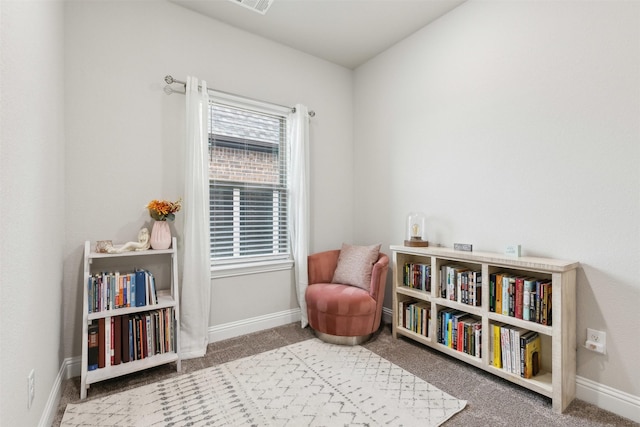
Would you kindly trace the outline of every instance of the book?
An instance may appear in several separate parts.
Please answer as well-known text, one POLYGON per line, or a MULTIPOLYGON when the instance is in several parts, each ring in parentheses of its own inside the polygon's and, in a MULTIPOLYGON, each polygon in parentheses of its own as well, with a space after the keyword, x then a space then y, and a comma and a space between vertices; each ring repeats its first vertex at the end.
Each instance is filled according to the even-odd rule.
POLYGON ((429 335, 430 319, 430 304, 426 302, 420 302, 415 305, 416 310, 418 310, 419 314, 419 326, 416 332, 426 337, 430 336, 429 335))
POLYGON ((525 278, 524 282, 523 299, 523 320, 532 320, 532 308, 536 303, 532 301, 535 297, 535 278, 525 278))
POLYGON ((112 279, 112 284, 114 291, 115 298, 114 299, 114 308, 120 308, 122 305, 122 291, 121 282, 120 278, 121 278, 120 274, 117 270, 112 276, 111 281, 112 279))
POLYGON ((535 300, 535 314, 532 320, 538 323, 540 323, 540 318, 541 300, 540 295, 541 297, 541 289, 542 281, 538 280, 536 282, 536 288, 534 302, 535 300))
POLYGON ((137 305, 136 296, 137 292, 136 275, 135 273, 134 273, 130 275, 130 307, 136 307, 137 305))
POLYGON ((521 376, 521 350, 520 352, 521 339, 520 341, 521 336, 528 332, 526 329, 518 327, 512 327, 510 330, 510 341, 512 344, 511 350, 512 368, 511 372, 516 375, 521 376))
POLYGON ((482 355, 481 351, 482 345, 482 324, 481 320, 476 320, 471 326, 473 331, 474 343, 474 350, 472 355, 480 359, 482 355))
POLYGON ((440 284, 440 297, 442 298, 446 298, 447 296, 447 267, 446 265, 442 265, 440 269, 439 286, 440 284))
POLYGON ((478 307, 482 305, 482 274, 479 270, 473 273, 473 296, 472 301, 474 306, 478 306, 478 307))
POLYGON ((503 314, 507 315, 511 317, 515 317, 515 283, 516 279, 512 276, 503 276, 503 291, 506 291, 505 296, 503 296, 503 314))
POLYGON ((552 322, 552 286, 550 282, 546 282, 542 284, 541 321, 539 322, 545 325, 551 326, 552 322))
POLYGON ((140 353, 142 358, 146 358, 150 355, 148 353, 147 340, 147 336, 146 315, 142 313, 140 320, 140 345, 141 349, 140 353))
MULTIPOLYGON (((452 282, 452 295, 449 296, 449 299, 462 303, 462 287, 467 285, 468 275, 468 269, 464 267, 458 266, 454 266, 452 270, 452 274, 451 278, 452 282)), ((465 289, 465 301, 467 297, 466 294, 466 288, 465 289)))
POLYGON ((105 357, 106 353, 105 346, 106 348, 106 325, 105 318, 99 318, 98 321, 98 368, 104 368, 106 363, 105 357))
POLYGON ((548 284, 547 306, 547 326, 552 326, 552 312, 553 314, 552 305, 552 300, 553 302, 552 293, 552 284, 550 281, 548 284))
MULTIPOLYGON (((503 368, 502 362, 501 343, 501 328, 502 324, 499 323, 490 325, 493 332, 493 339, 492 343, 493 353, 492 365, 497 368, 503 368)), ((491 358, 490 361, 491 364, 491 358)))
POLYGON ((508 372, 511 372, 510 344, 510 334, 508 326, 500 326, 501 346, 501 357, 502 369, 508 372))
POLYGON ((141 307, 139 306, 144 306, 147 304, 146 279, 146 275, 144 270, 136 270, 135 274, 136 292, 135 298, 136 306, 141 307))
POLYGON ((134 334, 134 320, 132 317, 128 317, 128 326, 129 356, 129 361, 131 361, 135 360, 135 355, 134 334))
POLYGON ((525 378, 526 353, 526 344, 538 334, 533 331, 528 331, 520 336, 520 342, 519 346, 520 350, 520 376, 525 378))
POLYGON ((121 357, 123 363, 129 362, 130 358, 130 349, 129 345, 130 341, 129 332, 129 315, 123 315, 121 322, 121 351, 122 355, 121 357))
POLYGON ((495 312, 496 298, 496 275, 492 273, 492 274, 489 275, 489 311, 491 312, 495 312))
POLYGON ((98 369, 99 335, 99 327, 97 321, 92 321, 88 327, 88 369, 89 371, 98 369))
POLYGON ((525 344, 525 369, 524 378, 531 378, 537 375, 540 371, 541 366, 540 362, 541 358, 540 351, 541 353, 541 341, 540 337, 537 333, 536 336, 525 344))
POLYGON ((122 351, 121 347, 122 335, 121 337, 122 329, 122 316, 116 316, 112 318, 114 322, 113 335, 114 360, 113 363, 115 365, 119 365, 122 360, 122 351))
POLYGON ((514 308, 514 314, 516 318, 523 319, 523 308, 524 300, 523 302, 524 296, 523 298, 524 290, 524 277, 515 277, 514 308))
POLYGON ((468 344, 468 339, 467 335, 468 331, 465 331, 467 325, 470 320, 474 320, 470 316, 465 313, 460 314, 462 315, 454 316, 452 319, 452 341, 450 347, 458 351, 465 352, 466 347, 468 344))
POLYGON ((495 296, 496 300, 495 305, 495 312, 498 314, 502 314, 502 273, 497 273, 495 275, 496 285, 495 296))
POLYGON ((107 361, 108 359, 110 364, 112 367, 115 363, 114 335, 115 328, 114 325, 114 317, 112 317, 106 322, 107 332, 107 338, 108 342, 107 349, 107 361))
POLYGON ((151 320, 152 318, 151 313, 145 313, 146 333, 147 342, 146 340, 147 351, 147 356, 154 356, 154 346, 153 341, 155 334, 153 328, 153 324, 151 320))

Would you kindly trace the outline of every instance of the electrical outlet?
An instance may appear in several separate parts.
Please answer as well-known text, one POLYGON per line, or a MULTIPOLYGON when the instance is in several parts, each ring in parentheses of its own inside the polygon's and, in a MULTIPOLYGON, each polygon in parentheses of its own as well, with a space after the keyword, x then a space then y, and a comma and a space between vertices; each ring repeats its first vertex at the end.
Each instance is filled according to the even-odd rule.
POLYGON ((31 406, 33 402, 35 395, 35 369, 32 369, 29 374, 28 377, 28 399, 27 408, 29 409, 31 406))
POLYGON ((606 354, 606 333, 603 331, 598 331, 593 329, 587 328, 587 339, 585 345, 586 348, 595 352, 606 354))

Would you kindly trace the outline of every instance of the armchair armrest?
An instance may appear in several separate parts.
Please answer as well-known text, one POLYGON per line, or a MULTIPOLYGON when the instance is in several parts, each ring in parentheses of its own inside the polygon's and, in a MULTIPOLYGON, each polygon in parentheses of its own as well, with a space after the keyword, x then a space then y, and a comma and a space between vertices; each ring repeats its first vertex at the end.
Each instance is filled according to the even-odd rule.
POLYGON ((370 291, 370 296, 377 301, 382 301, 384 298, 384 293, 386 285, 386 279, 389 266, 389 257, 385 254, 381 252, 377 261, 373 266, 371 278, 370 291))

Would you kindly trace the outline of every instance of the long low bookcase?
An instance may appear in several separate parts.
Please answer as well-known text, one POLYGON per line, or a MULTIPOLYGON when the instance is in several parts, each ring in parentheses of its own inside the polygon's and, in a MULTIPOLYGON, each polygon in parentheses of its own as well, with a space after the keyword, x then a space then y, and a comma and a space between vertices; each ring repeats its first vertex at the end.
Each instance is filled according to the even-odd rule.
POLYGON ((90 240, 84 243, 82 354, 80 398, 85 399, 91 384, 175 361, 178 373, 181 369, 179 340, 180 330, 177 253, 176 238, 174 236, 171 248, 164 250, 133 251, 113 254, 94 252, 90 240), (102 359, 103 366, 96 365, 91 359, 90 348, 102 359), (117 280, 141 272, 145 280, 117 280), (143 283, 144 292, 137 288, 141 297, 136 305, 135 288, 143 283), (108 284, 93 282, 90 278, 100 276, 108 284), (111 325, 112 319, 115 325, 120 325, 120 329, 114 328, 113 333, 105 324, 111 325), (123 325, 138 325, 135 334, 123 325), (131 337, 130 344, 125 344, 124 336, 131 337), (124 345, 129 345, 130 352, 125 352, 124 345), (116 347, 119 351, 119 357, 115 357, 116 347), (92 347, 91 333, 96 347, 92 347), (125 353, 136 356, 125 358, 125 353), (95 333, 100 327, 101 333, 95 333))
MULTIPOLYGON (((575 397, 576 388, 576 270, 580 263, 546 258, 528 257, 513 257, 487 252, 468 252, 439 247, 412 247, 392 245, 393 259, 393 309, 392 330, 394 338, 404 336, 552 399, 553 412, 562 413, 575 397), (516 315, 513 301, 512 311, 502 315, 495 307, 495 296, 489 292, 497 287, 491 282, 497 275, 530 279, 549 286, 548 299, 544 303, 550 305, 547 316, 542 323, 516 315), (529 331, 537 333, 540 338, 539 370, 536 375, 525 378, 502 367, 498 361, 494 367, 495 342, 493 336, 498 326, 520 331, 524 334, 529 331), (443 342, 446 338, 442 319, 454 312, 472 324, 456 344, 465 348, 458 350, 443 342), (447 273, 452 265, 465 272, 463 290, 448 289, 447 273), (468 285, 471 275, 466 272, 473 272, 479 276, 475 288, 468 285), (407 306, 411 306, 411 312, 399 312, 407 306), (423 279, 428 272, 430 281, 423 279), (406 317, 410 315, 411 319, 409 326, 406 317), (467 348, 467 344, 477 347, 467 348)), ((529 316, 536 314, 530 306, 529 316)))

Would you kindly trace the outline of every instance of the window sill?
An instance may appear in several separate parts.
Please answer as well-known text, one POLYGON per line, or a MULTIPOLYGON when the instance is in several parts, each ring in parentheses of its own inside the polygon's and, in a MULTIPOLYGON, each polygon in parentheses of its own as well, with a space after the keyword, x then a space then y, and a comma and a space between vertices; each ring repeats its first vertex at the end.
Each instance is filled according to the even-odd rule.
POLYGON ((266 261, 246 263, 220 265, 211 267, 211 279, 237 276, 257 274, 277 271, 288 270, 292 269, 294 265, 294 260, 277 260, 273 261, 266 261))

